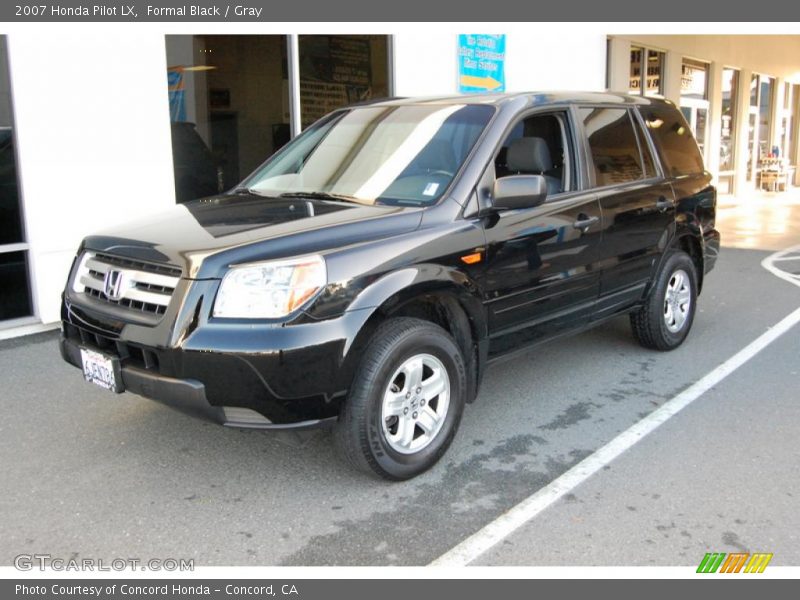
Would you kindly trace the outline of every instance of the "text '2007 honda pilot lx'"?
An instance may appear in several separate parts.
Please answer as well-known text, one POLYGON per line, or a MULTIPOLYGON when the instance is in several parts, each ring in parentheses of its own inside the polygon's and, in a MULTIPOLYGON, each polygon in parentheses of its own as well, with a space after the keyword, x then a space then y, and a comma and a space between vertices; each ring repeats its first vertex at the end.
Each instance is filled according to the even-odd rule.
POLYGON ((673 103, 611 94, 530 94, 391 100, 339 110, 315 123, 228 193, 180 205, 163 214, 82 241, 63 296, 62 357, 83 370, 85 379, 115 392, 129 391, 228 426, 269 429, 333 424, 335 444, 355 467, 393 480, 408 479, 430 467, 443 455, 456 433, 465 405, 475 400, 485 369, 499 356, 627 312, 635 339, 648 348, 668 351, 683 343, 692 325, 698 295, 719 251, 719 235, 714 227, 716 195, 689 127, 673 103))

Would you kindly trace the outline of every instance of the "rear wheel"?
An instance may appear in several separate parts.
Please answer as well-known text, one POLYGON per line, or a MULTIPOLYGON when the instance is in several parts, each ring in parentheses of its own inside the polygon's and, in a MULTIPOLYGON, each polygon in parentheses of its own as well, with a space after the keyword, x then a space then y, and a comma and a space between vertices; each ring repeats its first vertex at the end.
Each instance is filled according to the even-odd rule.
POLYGON ((350 392, 334 430, 334 442, 347 460, 358 469, 392 480, 408 479, 426 470, 435 464, 448 448, 457 430, 464 407, 466 388, 466 374, 463 357, 452 337, 442 328, 430 322, 411 318, 395 318, 380 326, 366 349, 350 392))
POLYGON ((663 351, 674 349, 682 343, 690 331, 694 318, 696 306, 697 275, 694 262, 685 252, 676 251, 667 256, 642 308, 629 316, 634 336, 642 346, 663 351))

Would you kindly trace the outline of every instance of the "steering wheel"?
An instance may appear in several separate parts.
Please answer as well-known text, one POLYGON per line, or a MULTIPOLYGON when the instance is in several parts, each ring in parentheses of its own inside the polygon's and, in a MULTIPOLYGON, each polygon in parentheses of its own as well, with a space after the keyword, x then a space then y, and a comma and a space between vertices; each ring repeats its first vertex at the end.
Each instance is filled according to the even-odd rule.
POLYGON ((450 178, 454 175, 451 172, 439 169, 435 170, 433 170, 426 173, 426 175, 430 176, 434 176, 439 175, 445 177, 450 178))

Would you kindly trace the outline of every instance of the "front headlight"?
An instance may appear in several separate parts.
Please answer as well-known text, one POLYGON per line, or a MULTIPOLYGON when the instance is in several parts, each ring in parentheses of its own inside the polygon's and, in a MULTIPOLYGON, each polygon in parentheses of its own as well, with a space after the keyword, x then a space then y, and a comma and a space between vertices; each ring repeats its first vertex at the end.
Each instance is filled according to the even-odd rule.
POLYGON ((278 318, 286 316, 301 306, 326 284, 326 271, 324 259, 316 255, 296 259, 246 264, 232 267, 224 277, 215 301, 213 312, 214 317, 237 318, 278 318))

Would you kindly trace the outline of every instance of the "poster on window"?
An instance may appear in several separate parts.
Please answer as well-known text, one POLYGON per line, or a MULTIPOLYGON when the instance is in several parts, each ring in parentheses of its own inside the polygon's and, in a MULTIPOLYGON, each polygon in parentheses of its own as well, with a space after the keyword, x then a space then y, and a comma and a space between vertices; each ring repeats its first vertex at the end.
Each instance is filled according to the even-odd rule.
POLYGON ((167 70, 168 91, 170 114, 170 120, 174 122, 182 122, 186 121, 185 93, 184 88, 184 73, 182 67, 172 67, 167 70))
POLYGON ((334 109, 350 104, 367 100, 372 97, 371 49, 369 39, 344 36, 301 36, 300 57, 300 93, 302 108, 302 124, 304 128, 334 109))

